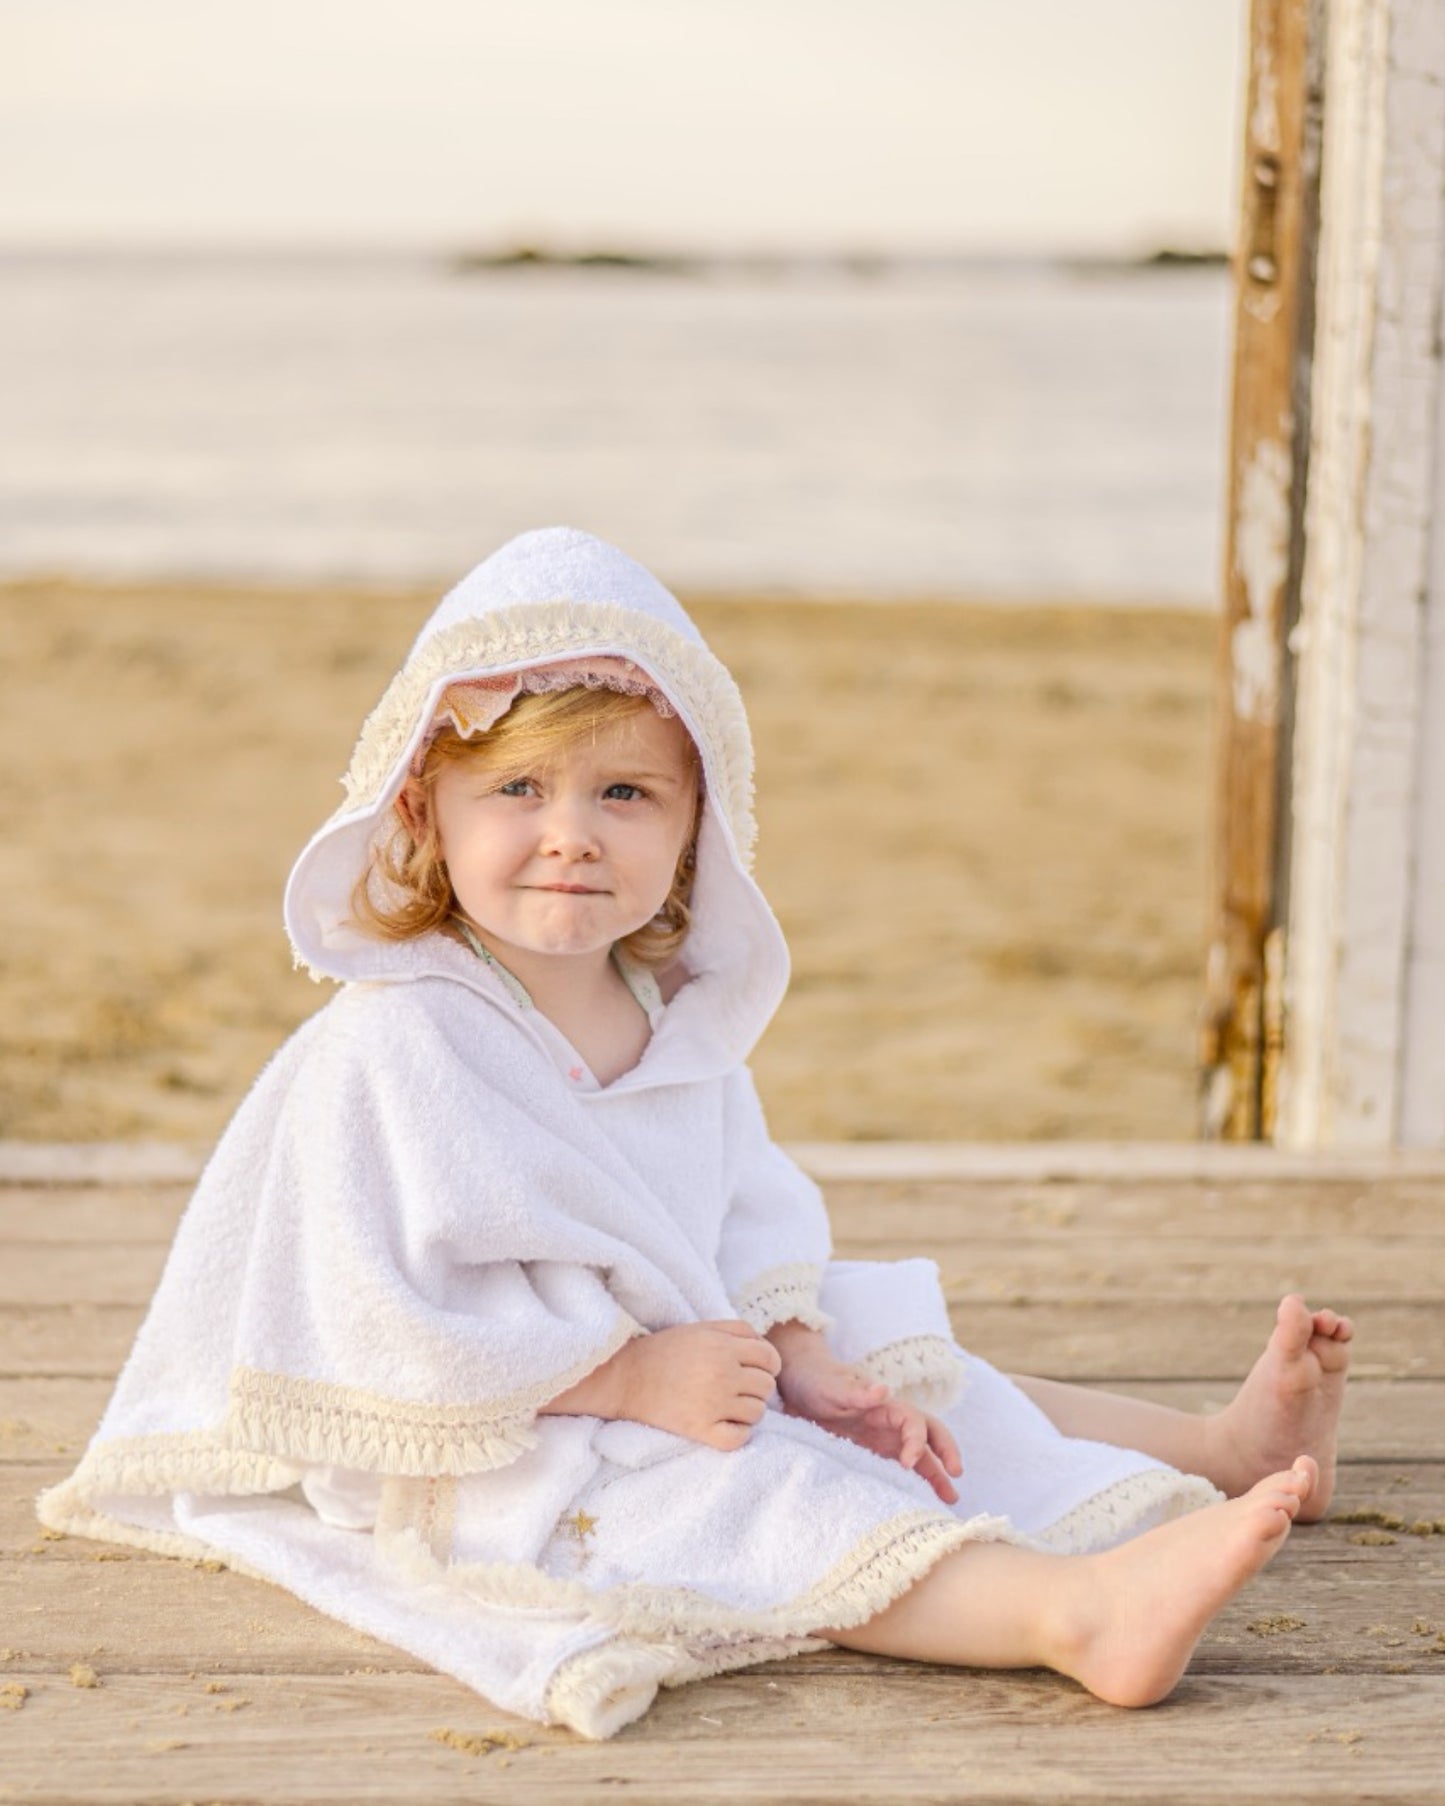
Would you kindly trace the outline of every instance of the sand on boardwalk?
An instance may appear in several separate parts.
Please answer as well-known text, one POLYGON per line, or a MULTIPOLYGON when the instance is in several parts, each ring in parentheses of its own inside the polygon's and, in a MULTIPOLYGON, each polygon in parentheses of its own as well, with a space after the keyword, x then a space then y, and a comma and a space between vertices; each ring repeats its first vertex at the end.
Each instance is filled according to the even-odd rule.
MULTIPOLYGON (((759 757, 760 879, 793 945, 794 987, 754 1059, 775 1131, 785 1138, 1188 1138, 1195 1132, 1195 1034, 1205 930, 1214 623, 1202 614, 956 604, 800 601, 757 598, 692 600, 705 634, 735 672, 751 710, 759 757)), ((271 1049, 331 993, 293 970, 279 919, 280 890, 294 853, 335 804, 353 736, 437 593, 29 583, 0 588, 5 666, 0 854, 6 926, 0 954, 0 1136, 39 1139, 214 1138, 271 1049)))

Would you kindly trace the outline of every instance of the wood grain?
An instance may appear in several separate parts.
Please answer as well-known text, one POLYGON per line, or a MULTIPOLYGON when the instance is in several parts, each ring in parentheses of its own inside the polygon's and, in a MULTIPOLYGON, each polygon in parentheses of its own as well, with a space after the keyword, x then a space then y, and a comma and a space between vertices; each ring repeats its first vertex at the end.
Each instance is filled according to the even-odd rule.
POLYGON ((248 1577, 80 1538, 46 1539, 32 1516, 35 1493, 66 1476, 101 1414, 186 1196, 184 1185, 0 1186, 0 1646, 0 1684, 29 1688, 17 1711, 0 1711, 0 1795, 47 1806, 132 1802, 521 1801, 709 1800, 884 1806, 897 1802, 1118 1800, 1315 1806, 1318 1801, 1439 1802, 1439 1725, 1445 1712, 1445 1536, 1420 1533, 1445 1519, 1445 1205, 1439 1180, 1388 1178, 1310 1184, 854 1182, 830 1184, 841 1249, 869 1257, 928 1252, 940 1260, 961 1336, 1002 1367, 1096 1380, 1191 1410, 1220 1406, 1260 1348, 1280 1285, 1323 1286, 1359 1316, 1357 1377, 1347 1403, 1336 1520, 1297 1531, 1277 1560, 1211 1624, 1183 1685, 1161 1709, 1118 1713, 1050 1674, 963 1674, 835 1651, 715 1679, 663 1696, 644 1721, 603 1746, 509 1719, 457 1684, 248 1577), (511 1730, 523 1746, 478 1756, 431 1736, 511 1730), (68 1670, 79 1660, 96 1670, 99 1687, 74 1688, 68 1670))
POLYGON ((824 1674, 801 1662, 789 1672, 747 1671, 663 1695, 646 1722, 599 1746, 506 1717, 439 1675, 297 1676, 227 1671, 222 1694, 206 1693, 210 1669, 160 1687, 153 1676, 108 1675, 100 1689, 78 1690, 50 1671, 16 1670, 33 1694, 3 1727, 7 1783, 30 1806, 223 1799, 230 1805, 349 1801, 543 1803, 734 1801, 756 1806, 839 1801, 1011 1803, 1085 1798, 1208 1806, 1223 1801, 1282 1806, 1328 1801, 1438 1802, 1438 1726, 1445 1711, 1445 1676, 1204 1676, 1188 1678, 1170 1704, 1146 1713, 1122 1715, 1049 1674, 962 1675, 851 1660, 824 1674), (474 1756, 437 1741, 433 1732, 511 1733, 523 1747, 474 1756))

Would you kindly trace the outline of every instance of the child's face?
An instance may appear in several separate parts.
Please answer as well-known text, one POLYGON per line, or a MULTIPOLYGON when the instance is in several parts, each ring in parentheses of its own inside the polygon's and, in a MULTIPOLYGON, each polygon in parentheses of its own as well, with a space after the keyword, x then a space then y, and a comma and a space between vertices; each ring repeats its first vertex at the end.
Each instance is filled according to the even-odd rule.
POLYGON ((652 920, 666 899, 693 823, 697 783, 692 745, 681 723, 647 708, 566 747, 543 767, 505 782, 481 761, 446 765, 433 788, 433 807, 442 850, 459 906, 506 964, 508 952, 559 957, 595 956, 652 920))

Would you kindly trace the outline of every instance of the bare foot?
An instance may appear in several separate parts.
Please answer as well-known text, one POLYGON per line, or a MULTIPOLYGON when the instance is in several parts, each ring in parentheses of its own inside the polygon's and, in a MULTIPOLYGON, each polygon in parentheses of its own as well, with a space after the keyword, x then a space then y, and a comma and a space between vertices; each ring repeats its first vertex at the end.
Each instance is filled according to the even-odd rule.
POLYGON ((1203 1508, 1098 1555, 1079 1558, 1072 1583, 1059 1597, 1063 1618, 1048 1662, 1110 1704, 1132 1707, 1152 1705, 1173 1691, 1209 1621, 1278 1551, 1318 1476, 1314 1461, 1303 1455, 1292 1468, 1263 1479, 1241 1498, 1203 1508))
POLYGON ((1319 1481, 1299 1514, 1299 1522, 1315 1522, 1327 1512, 1334 1491, 1338 1421, 1344 1394, 1354 1324, 1331 1310, 1311 1311, 1300 1295, 1289 1295, 1279 1304, 1276 1324, 1265 1349, 1231 1404, 1207 1422, 1205 1436, 1211 1458, 1208 1476, 1230 1495, 1242 1494, 1263 1476, 1274 1472, 1303 1452, 1313 1457, 1319 1468, 1319 1481))

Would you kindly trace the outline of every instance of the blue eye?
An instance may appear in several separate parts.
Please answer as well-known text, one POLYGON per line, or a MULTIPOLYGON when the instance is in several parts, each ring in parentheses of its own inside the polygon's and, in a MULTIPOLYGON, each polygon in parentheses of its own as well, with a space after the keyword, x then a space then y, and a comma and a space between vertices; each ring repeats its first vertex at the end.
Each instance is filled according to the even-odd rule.
POLYGON ((533 789, 532 780, 524 778, 519 778, 507 782, 499 786, 496 793, 507 796, 522 796, 527 794, 533 789))
POLYGON ((644 796, 644 792, 639 786, 628 783, 614 783, 608 787, 604 794, 604 798, 628 801, 644 796))

